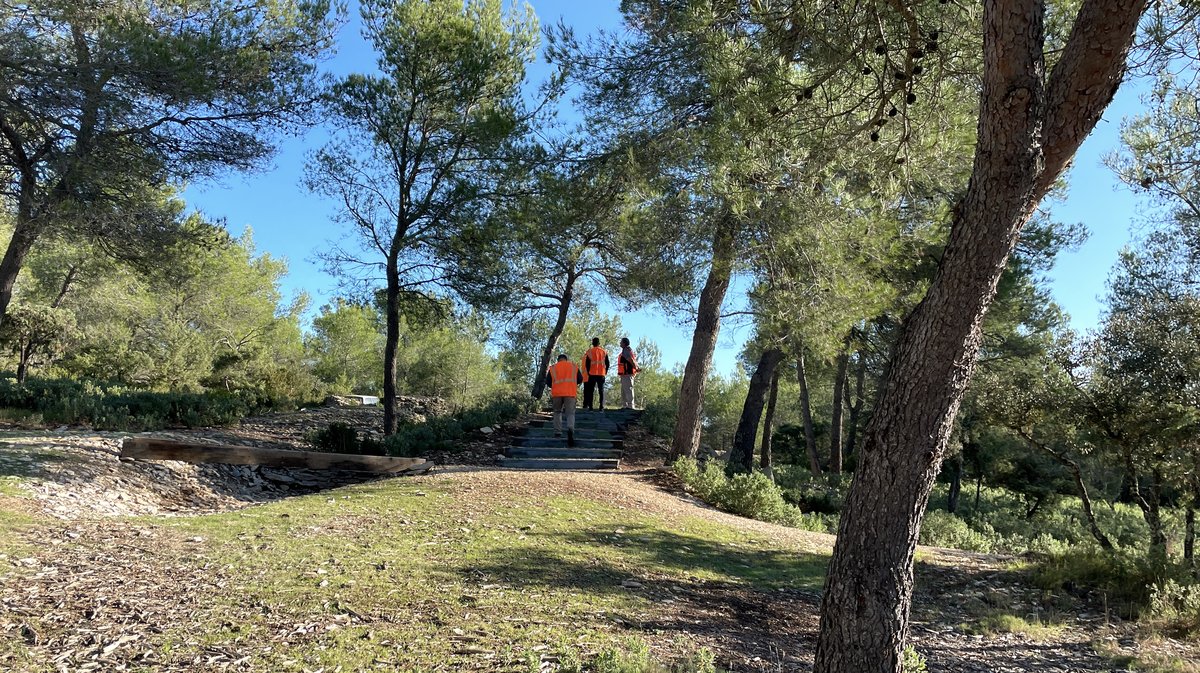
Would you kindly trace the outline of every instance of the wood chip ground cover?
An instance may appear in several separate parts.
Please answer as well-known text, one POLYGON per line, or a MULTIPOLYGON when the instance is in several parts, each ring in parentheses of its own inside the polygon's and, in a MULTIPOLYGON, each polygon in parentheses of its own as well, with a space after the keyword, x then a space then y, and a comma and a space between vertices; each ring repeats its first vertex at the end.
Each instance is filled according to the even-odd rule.
MULTIPOLYGON (((43 438, 23 449, 71 459, 56 467, 13 458, 15 451, 0 444, 10 480, 0 500, 0 670, 7 671, 540 671, 638 637, 666 660, 706 647, 730 670, 781 671, 810 670, 821 584, 832 537, 728 516, 655 486, 645 474, 532 473, 474 469, 355 485, 248 506, 244 499, 200 500, 191 516, 143 514, 136 501, 122 516, 83 506, 66 516, 55 508, 64 498, 30 499, 64 470, 102 475, 111 464, 82 468, 81 447, 43 445, 43 438)), ((1080 605, 1064 609, 1062 600, 1028 588, 1006 559, 942 550, 923 550, 913 634, 916 647, 929 658, 929 671, 1123 671, 1115 654, 1137 655, 1132 630, 1080 605), (1059 622, 1042 643, 1014 633, 974 633, 962 626, 981 615, 1001 613, 1059 622)), ((105 486, 135 499, 164 496, 124 477, 105 486)), ((169 464, 162 480, 187 477, 169 464)), ((62 492, 90 493, 85 485, 66 484, 62 492)))

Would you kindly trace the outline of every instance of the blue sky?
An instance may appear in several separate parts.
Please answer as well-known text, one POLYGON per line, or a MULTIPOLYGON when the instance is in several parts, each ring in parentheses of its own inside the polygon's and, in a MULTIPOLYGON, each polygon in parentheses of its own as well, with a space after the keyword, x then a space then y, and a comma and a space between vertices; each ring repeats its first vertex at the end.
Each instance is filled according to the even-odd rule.
MULTIPOLYGON (((300 138, 285 138, 272 163, 255 173, 226 175, 219 179, 189 186, 184 195, 190 205, 212 218, 223 219, 235 235, 250 227, 259 250, 288 260, 290 271, 282 286, 286 294, 309 292, 315 308, 332 300, 337 293, 337 280, 323 272, 316 254, 347 233, 332 221, 333 205, 306 191, 300 184, 307 153, 319 148, 326 138, 319 126, 300 138)), ((1102 163, 1103 157, 1118 147, 1121 119, 1140 111, 1139 93, 1145 85, 1134 81, 1124 86, 1091 137, 1083 145, 1068 176, 1068 196, 1060 202, 1046 205, 1052 217, 1060 221, 1084 223, 1092 234, 1079 251, 1062 255, 1051 275, 1053 296, 1072 316, 1072 323, 1079 331, 1093 327, 1099 318, 1105 279, 1120 249, 1127 243, 1144 203, 1122 186, 1102 163)), ((530 0, 544 27, 562 19, 582 36, 598 28, 619 28, 618 0, 530 0)), ((646 335, 659 344, 667 367, 685 361, 690 346, 691 328, 649 310, 621 315, 632 341, 646 335)), ((374 57, 359 34, 357 16, 340 33, 338 54, 324 66, 336 75, 373 69, 374 57)), ((741 345, 751 332, 748 326, 726 323, 722 330, 713 366, 722 373, 733 372, 741 345)), ((540 61, 529 73, 535 81, 546 75, 546 65, 540 61)))

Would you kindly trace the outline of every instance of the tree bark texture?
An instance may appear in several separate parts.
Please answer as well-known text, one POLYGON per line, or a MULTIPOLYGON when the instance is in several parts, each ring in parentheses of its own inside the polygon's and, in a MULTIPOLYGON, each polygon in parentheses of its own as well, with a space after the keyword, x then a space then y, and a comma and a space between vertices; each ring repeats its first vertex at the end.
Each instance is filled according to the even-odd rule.
POLYGON ((777 400, 780 374, 780 369, 777 363, 773 374, 764 418, 760 454, 760 468, 764 474, 773 479, 773 459, 772 442, 774 418, 777 400))
POLYGON ((564 330, 573 296, 574 277, 570 277, 567 282, 558 311, 558 316, 550 334, 535 372, 531 392, 532 398, 541 398, 544 392, 545 384, 545 377, 550 365, 554 350, 560 337, 564 330))
POLYGON ((797 375, 800 388, 800 408, 805 439, 806 452, 809 460, 809 471, 814 475, 822 474, 821 464, 817 453, 814 426, 811 410, 811 403, 804 357, 802 352, 797 357, 797 375))
POLYGON ((734 221, 727 216, 718 225, 712 245, 712 260, 707 278, 700 296, 692 343, 681 384, 676 423, 668 463, 682 456, 695 457, 698 450, 702 423, 703 397, 719 332, 721 308, 730 283, 734 259, 734 221))
POLYGON ((1051 77, 1044 79, 1043 1, 1039 0, 984 0, 984 62, 977 143, 971 180, 955 211, 947 246, 926 296, 906 320, 893 357, 892 366, 864 435, 855 475, 842 516, 825 586, 814 673, 900 673, 913 590, 913 561, 921 520, 980 347, 981 324, 1005 265, 1025 222, 1110 102, 1123 76, 1127 54, 1145 5, 1143 0, 1085 0, 1051 77))
POLYGON ((727 473, 750 473, 753 468, 755 442, 767 395, 777 367, 783 356, 782 350, 774 348, 763 352, 749 384, 740 419, 735 434, 727 466, 727 473))
POLYGON ((844 348, 837 358, 833 392, 833 399, 831 412, 830 451, 829 470, 835 474, 841 474, 843 467, 843 442, 842 437, 844 408, 845 410, 844 393, 847 376, 849 355, 844 348))

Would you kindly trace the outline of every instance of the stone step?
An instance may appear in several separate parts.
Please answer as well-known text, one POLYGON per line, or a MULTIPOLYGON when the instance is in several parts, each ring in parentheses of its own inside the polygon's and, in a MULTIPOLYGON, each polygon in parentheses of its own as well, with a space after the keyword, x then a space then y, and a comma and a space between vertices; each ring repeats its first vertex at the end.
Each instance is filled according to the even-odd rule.
MULTIPOLYGON (((614 423, 596 423, 582 422, 575 420, 575 432, 605 432, 613 434, 624 433, 625 426, 614 425, 614 423)), ((554 423, 551 421, 529 421, 529 427, 539 429, 549 428, 552 434, 554 431, 554 423)))
POLYGON ((559 470, 614 470, 618 468, 619 459, 583 459, 547 458, 506 458, 501 461, 502 467, 522 469, 559 470))
POLYGON ((619 459, 622 453, 621 449, 589 448, 559 448, 518 446, 509 448, 508 458, 560 458, 569 459, 573 458, 584 459, 619 459))
MULTIPOLYGON (((613 439, 615 440, 624 438, 624 432, 619 430, 612 430, 596 428, 584 428, 577 425, 575 431, 577 436, 585 436, 597 439, 613 439)), ((518 434, 529 437, 546 437, 553 436, 555 431, 552 425, 538 427, 530 427, 522 428, 518 434)))
MULTIPOLYGON (((532 447, 568 447, 566 434, 562 437, 523 437, 518 440, 519 446, 532 447)), ((623 448, 623 442, 609 439, 598 439, 585 437, 577 433, 575 439, 575 446, 582 448, 594 448, 619 449, 623 448)))

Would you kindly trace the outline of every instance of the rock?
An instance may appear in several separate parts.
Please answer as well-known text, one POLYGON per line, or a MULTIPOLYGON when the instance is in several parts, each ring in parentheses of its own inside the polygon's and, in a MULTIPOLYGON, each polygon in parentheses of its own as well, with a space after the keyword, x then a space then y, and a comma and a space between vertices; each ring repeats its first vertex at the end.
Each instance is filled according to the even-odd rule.
POLYGON ((349 396, 329 395, 324 401, 324 406, 337 408, 362 406, 362 400, 357 397, 349 396))
POLYGON ((637 589, 642 588, 643 585, 639 582, 633 579, 627 579, 621 582, 621 586, 625 588, 633 589, 637 589))
POLYGON ((491 427, 486 426, 481 428, 480 427, 480 432, 485 435, 489 435, 493 433, 495 430, 491 427))

